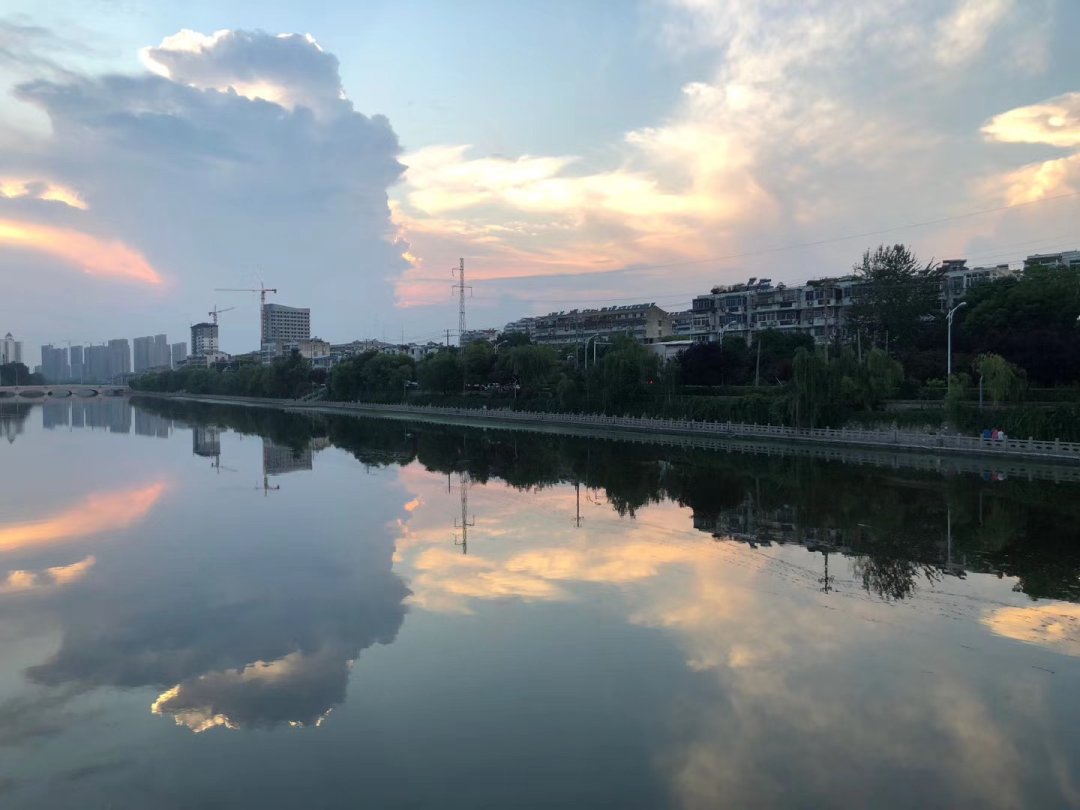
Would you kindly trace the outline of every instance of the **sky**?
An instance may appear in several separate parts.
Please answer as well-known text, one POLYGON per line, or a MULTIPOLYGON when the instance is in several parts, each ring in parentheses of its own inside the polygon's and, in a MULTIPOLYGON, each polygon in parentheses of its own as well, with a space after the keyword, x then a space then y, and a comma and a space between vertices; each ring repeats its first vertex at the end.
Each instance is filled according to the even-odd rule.
POLYGON ((312 332, 326 339, 442 340, 458 323, 451 268, 466 259, 468 328, 498 327, 525 314, 652 301, 674 312, 711 287, 763 277, 790 283, 849 272, 864 250, 883 242, 909 244, 924 261, 966 257, 971 265, 1017 263, 1030 253, 1080 248, 1080 4, 1067 0, 876 1, 668 0, 523 3, 416 0, 311 3, 226 0, 165 3, 130 0, 5 0, 0 23, 0 330, 25 341, 33 364, 40 344, 83 343, 164 332, 175 342, 218 305, 224 351, 250 351, 258 340, 258 295, 216 289, 273 287, 272 302, 312 308, 312 332))

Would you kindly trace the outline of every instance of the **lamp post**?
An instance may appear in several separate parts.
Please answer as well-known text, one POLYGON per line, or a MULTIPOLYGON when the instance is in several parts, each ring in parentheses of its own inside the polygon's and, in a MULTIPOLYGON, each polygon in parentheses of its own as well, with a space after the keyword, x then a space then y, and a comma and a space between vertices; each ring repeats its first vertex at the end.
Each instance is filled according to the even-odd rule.
POLYGON ((602 336, 600 332, 591 336, 585 341, 584 348, 584 363, 586 370, 588 367, 588 347, 591 340, 593 343, 593 364, 595 367, 596 361, 596 344, 595 339, 602 336))
POLYGON ((947 388, 951 389, 952 349, 952 326, 955 313, 961 308, 967 305, 967 302, 961 302, 948 311, 947 316, 947 388))

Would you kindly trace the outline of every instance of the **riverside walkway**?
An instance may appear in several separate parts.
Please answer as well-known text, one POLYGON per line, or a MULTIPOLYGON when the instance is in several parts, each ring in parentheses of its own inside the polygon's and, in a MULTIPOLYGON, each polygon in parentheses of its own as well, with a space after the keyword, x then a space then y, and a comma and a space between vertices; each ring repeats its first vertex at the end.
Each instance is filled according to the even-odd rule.
POLYGON ((806 447, 859 448, 896 453, 912 453, 944 457, 962 457, 992 461, 995 470, 1010 462, 1029 461, 1077 467, 1075 478, 1080 476, 1080 443, 1010 438, 1000 441, 958 434, 913 432, 896 429, 882 430, 846 429, 801 429, 783 426, 589 414, 555 413, 501 409, 479 409, 352 402, 285 400, 208 395, 150 394, 167 398, 279 408, 308 412, 344 413, 489 427, 562 432, 568 429, 578 432, 618 434, 622 437, 636 436, 670 444, 687 442, 664 441, 665 436, 717 440, 725 444, 753 442, 778 444, 789 448, 806 447))

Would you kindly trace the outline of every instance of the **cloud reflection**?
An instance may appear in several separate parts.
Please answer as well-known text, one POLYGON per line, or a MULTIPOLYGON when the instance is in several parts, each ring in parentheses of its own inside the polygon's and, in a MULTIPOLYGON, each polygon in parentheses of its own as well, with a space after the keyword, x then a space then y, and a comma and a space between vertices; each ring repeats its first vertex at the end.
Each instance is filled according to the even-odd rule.
POLYGON ((76 506, 44 519, 0 526, 0 552, 60 543, 109 531, 124 529, 144 519, 166 490, 166 482, 160 481, 142 488, 115 492, 93 494, 76 506))
POLYGON ((85 577, 96 561, 95 557, 89 556, 71 565, 51 567, 39 572, 27 570, 16 570, 9 573, 6 579, 0 581, 0 594, 24 592, 44 588, 68 585, 85 577))
POLYGON ((1004 607, 992 612, 984 618, 983 622, 994 633, 1007 638, 1048 647, 1060 653, 1072 656, 1080 656, 1080 605, 1072 603, 1051 602, 1023 607, 1004 607))

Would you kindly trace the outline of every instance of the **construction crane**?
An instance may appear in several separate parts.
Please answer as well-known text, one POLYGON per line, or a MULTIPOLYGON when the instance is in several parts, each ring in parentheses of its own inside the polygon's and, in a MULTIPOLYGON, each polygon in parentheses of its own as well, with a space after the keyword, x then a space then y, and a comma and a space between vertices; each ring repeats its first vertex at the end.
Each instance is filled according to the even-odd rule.
POLYGON ((261 347, 265 336, 264 321, 264 309, 266 302, 266 295, 269 293, 277 294, 277 288, 266 288, 260 281, 260 288, 215 288, 215 291, 242 292, 256 292, 260 294, 260 329, 259 346, 261 347))
POLYGON ((212 321, 214 326, 218 326, 218 316, 223 313, 234 310, 236 307, 229 307, 224 309, 220 309, 215 305, 213 310, 212 310, 207 314, 212 317, 212 321))

